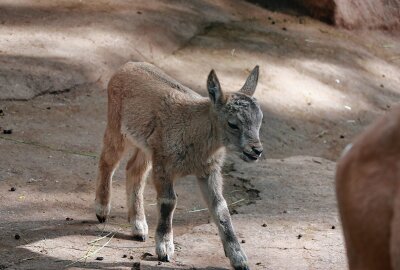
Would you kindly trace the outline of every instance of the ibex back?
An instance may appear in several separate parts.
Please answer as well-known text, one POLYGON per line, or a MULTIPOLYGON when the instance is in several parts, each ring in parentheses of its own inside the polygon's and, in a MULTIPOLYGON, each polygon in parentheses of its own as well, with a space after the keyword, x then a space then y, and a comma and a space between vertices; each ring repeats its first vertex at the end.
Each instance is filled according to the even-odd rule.
POLYGON ((349 270, 376 270, 387 269, 400 270, 400 106, 377 121, 357 138, 345 151, 338 163, 336 175, 336 191, 345 240, 349 266, 349 270))
POLYGON ((249 269, 246 255, 242 250, 234 233, 227 204, 222 194, 222 184, 221 167, 224 162, 225 146, 237 152, 244 161, 255 161, 260 157, 263 150, 259 138, 259 131, 263 116, 257 101, 252 97, 258 81, 258 66, 251 72, 240 92, 224 93, 221 89, 217 76, 213 70, 209 74, 207 84, 209 98, 203 97, 173 79, 151 64, 143 63, 126 63, 111 79, 108 86, 108 120, 104 138, 104 144, 99 164, 96 195, 96 214, 100 222, 105 222, 110 211, 110 194, 112 175, 124 153, 129 147, 135 152, 126 165, 126 189, 128 205, 128 218, 132 226, 134 238, 145 242, 148 232, 143 203, 143 191, 146 177, 152 167, 151 174, 157 193, 159 217, 156 233, 156 252, 160 261, 169 261, 174 252, 172 225, 173 214, 176 204, 177 197, 174 191, 174 180, 185 175, 193 174, 197 176, 201 191, 219 231, 226 255, 235 269, 249 269))

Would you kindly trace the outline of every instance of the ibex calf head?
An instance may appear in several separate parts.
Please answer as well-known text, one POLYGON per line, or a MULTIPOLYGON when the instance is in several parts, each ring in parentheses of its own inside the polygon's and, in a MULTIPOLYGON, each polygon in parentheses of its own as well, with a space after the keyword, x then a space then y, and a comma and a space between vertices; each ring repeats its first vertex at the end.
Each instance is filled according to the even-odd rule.
POLYGON ((156 187, 159 213, 159 218, 156 233, 156 250, 159 260, 169 261, 174 253, 172 226, 172 220, 177 198, 174 189, 174 180, 179 177, 191 174, 196 175, 203 196, 208 205, 221 237, 226 255, 235 269, 249 269, 246 255, 242 250, 234 233, 227 204, 222 194, 222 184, 221 167, 223 163, 226 146, 238 152, 244 161, 255 161, 260 157, 263 149, 259 139, 259 132, 263 116, 257 101, 252 97, 257 84, 259 70, 257 66, 251 73, 242 89, 235 93, 224 93, 214 71, 210 72, 207 82, 209 98, 203 97, 179 83, 154 66, 146 63, 127 63, 111 79, 108 86, 108 118, 103 147, 99 165, 96 194, 96 214, 100 222, 104 222, 110 211, 110 194, 112 175, 127 148, 133 149, 133 154, 127 164, 126 173, 126 190, 128 201, 128 218, 131 224, 134 238, 144 241, 149 233, 143 206, 143 191, 146 177, 149 173, 156 187))
POLYGON ((246 161, 255 161, 260 157, 263 150, 259 137, 259 132, 263 116, 262 112, 259 105, 256 100, 252 97, 255 91, 258 80, 259 68, 257 65, 248 78, 245 84, 239 92, 227 94, 223 94, 219 81, 213 69, 210 73, 207 82, 207 86, 209 94, 218 123, 222 127, 224 145, 233 150, 239 152, 242 159, 246 161))

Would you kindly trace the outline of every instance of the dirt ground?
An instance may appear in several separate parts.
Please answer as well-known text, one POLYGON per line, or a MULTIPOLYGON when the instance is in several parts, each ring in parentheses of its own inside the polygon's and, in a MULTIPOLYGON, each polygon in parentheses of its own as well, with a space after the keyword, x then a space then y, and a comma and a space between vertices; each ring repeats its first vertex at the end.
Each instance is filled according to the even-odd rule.
POLYGON ((194 178, 188 177, 177 182, 178 204, 174 219, 176 254, 173 262, 159 264, 154 257, 154 231, 157 218, 154 187, 149 183, 145 192, 146 211, 150 230, 150 239, 144 243, 131 240, 125 205, 124 178, 124 162, 115 174, 111 219, 104 225, 97 222, 94 212, 94 189, 98 158, 106 117, 106 85, 113 71, 127 61, 145 61, 153 63, 205 96, 206 77, 211 68, 215 69, 226 92, 238 90, 251 69, 258 63, 261 69, 259 85, 255 95, 263 107, 264 119, 261 134, 266 154, 260 162, 247 164, 230 154, 224 168, 226 198, 230 206, 236 232, 249 258, 251 269, 345 269, 346 265, 341 228, 337 214, 333 180, 336 160, 344 146, 379 115, 385 113, 400 100, 400 36, 387 32, 361 32, 340 30, 303 16, 270 11, 240 0, 194 1, 104 1, 49 1, 28 1, 2 0, 0 7, 0 269, 230 269, 215 228, 200 198, 194 178), (13 134, 2 134, 11 128, 13 134))

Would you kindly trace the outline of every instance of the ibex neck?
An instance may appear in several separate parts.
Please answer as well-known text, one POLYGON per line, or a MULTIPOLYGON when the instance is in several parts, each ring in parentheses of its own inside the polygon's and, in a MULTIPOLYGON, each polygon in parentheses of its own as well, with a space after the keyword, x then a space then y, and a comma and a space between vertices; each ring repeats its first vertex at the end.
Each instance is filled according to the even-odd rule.
POLYGON ((202 144, 202 149, 206 151, 206 155, 208 156, 213 154, 223 146, 222 132, 218 124, 217 118, 211 107, 209 100, 207 100, 198 104, 197 103, 196 116, 194 117, 197 121, 193 121, 192 125, 194 125, 192 131, 196 130, 199 134, 194 134, 197 140, 194 144, 202 144))

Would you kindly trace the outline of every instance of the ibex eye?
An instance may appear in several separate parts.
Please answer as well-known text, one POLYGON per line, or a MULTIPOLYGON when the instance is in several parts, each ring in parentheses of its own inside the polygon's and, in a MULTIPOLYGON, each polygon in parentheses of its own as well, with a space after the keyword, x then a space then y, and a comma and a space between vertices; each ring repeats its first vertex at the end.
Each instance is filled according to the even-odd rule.
POLYGON ((233 124, 228 121, 228 124, 230 128, 235 129, 239 129, 239 127, 237 125, 233 124))

